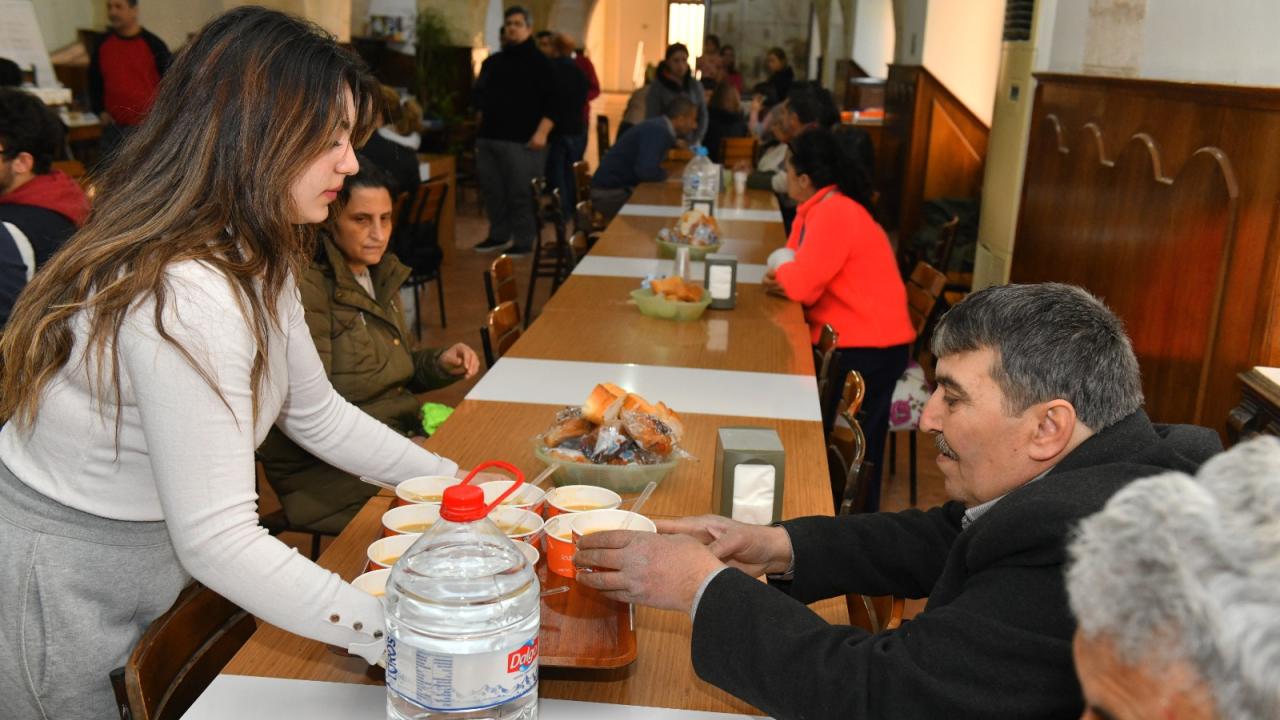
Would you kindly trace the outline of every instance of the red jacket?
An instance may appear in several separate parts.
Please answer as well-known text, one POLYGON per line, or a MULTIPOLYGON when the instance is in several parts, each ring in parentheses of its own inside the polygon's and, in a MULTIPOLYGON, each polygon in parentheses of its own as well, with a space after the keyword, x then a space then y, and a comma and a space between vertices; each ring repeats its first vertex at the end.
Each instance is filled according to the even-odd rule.
POLYGON ((582 109, 583 119, 583 126, 586 132, 590 132, 589 122, 590 112, 590 102, 600 95, 601 90, 597 74, 593 63, 585 54, 577 53, 573 58, 575 63, 587 78, 588 86, 587 100, 582 109))
POLYGON ((83 226, 89 213, 90 204, 85 194, 77 182, 59 170, 53 170, 48 173, 37 175, 27 182, 10 192, 0 195, 0 205, 27 205, 42 208, 59 214, 79 227, 83 226))
POLYGON ((908 312, 905 287, 899 273, 893 251, 884 232, 863 207, 843 194, 834 185, 819 190, 798 208, 787 247, 796 252, 795 260, 778 268, 776 278, 789 298, 803 304, 814 345, 818 342, 823 325, 830 323, 839 335, 838 346, 882 348, 910 343, 916 337, 908 312))

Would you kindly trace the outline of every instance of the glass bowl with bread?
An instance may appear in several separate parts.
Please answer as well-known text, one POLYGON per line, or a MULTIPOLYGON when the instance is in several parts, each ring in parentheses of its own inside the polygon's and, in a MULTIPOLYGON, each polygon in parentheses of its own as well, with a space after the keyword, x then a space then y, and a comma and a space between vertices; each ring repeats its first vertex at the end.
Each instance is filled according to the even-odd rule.
POLYGON ((552 476, 556 485, 590 485, 608 488, 617 493, 638 493, 650 482, 661 482, 685 455, 679 444, 685 430, 683 422, 677 414, 663 403, 652 404, 640 396, 611 383, 596 385, 584 405, 564 408, 554 418, 549 428, 535 439, 534 455, 546 464, 559 463, 562 468, 552 476))
POLYGON ((656 239, 659 249, 659 256, 663 258, 674 258, 678 247, 689 247, 691 260, 701 260, 708 254, 718 251, 721 247, 720 230, 716 219, 700 210, 691 209, 682 213, 671 228, 661 228, 656 239))
POLYGON ((631 292, 631 297, 642 314, 651 317, 681 321, 691 321, 699 319, 711 303, 711 296, 700 286, 689 282, 677 276, 648 281, 648 287, 643 287, 631 292))

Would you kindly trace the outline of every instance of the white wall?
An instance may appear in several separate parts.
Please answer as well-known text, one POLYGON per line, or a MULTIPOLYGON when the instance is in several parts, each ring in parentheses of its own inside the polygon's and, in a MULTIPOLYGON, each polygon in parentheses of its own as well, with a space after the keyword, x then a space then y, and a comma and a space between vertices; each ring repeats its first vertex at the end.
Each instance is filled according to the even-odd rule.
POLYGON ((856 0, 856 18, 854 23, 852 56, 855 62, 865 71, 873 77, 886 78, 889 64, 893 62, 895 49, 895 29, 893 5, 892 0, 856 0))
POLYGON ((923 58, 923 65, 983 122, 990 125, 999 70, 1005 4, 1004 0, 932 0, 928 3, 923 58))
POLYGON ((629 92, 634 88, 637 50, 643 42, 643 61, 654 65, 662 59, 666 45, 666 3, 638 2, 634 0, 598 0, 587 30, 586 48, 596 67, 602 90, 616 92, 629 92))
POLYGON ((929 9, 929 0, 892 0, 895 25, 894 64, 917 65, 922 64, 925 41, 926 22, 929 9))
POLYGON ((1055 17, 1053 50, 1049 65, 1053 72, 1115 75, 1167 80, 1267 86, 1280 85, 1280 44, 1275 41, 1276 28, 1280 26, 1280 2, 1268 0, 1096 0, 1092 2, 1059 2, 1055 17), (1134 51, 1129 57, 1108 50, 1119 37, 1128 40, 1134 51))
POLYGON ((38 25, 47 50, 51 53, 78 41, 77 30, 81 28, 92 29, 99 27, 97 16, 99 3, 88 0, 35 0, 33 4, 38 25))

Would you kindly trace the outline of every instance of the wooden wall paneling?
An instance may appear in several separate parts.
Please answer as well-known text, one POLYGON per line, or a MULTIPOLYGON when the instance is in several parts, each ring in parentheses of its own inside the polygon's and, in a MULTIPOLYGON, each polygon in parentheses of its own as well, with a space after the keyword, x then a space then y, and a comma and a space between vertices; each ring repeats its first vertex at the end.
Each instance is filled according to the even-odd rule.
POLYGON ((1254 365, 1280 363, 1280 342, 1275 295, 1280 289, 1280 167, 1269 159, 1280 140, 1280 90, 1075 76, 1041 75, 1035 104, 1013 266, 1015 282, 1053 280, 1078 283, 1105 298, 1127 324, 1142 365, 1149 412, 1155 419, 1168 422, 1194 422, 1220 430, 1240 395, 1236 376, 1254 365))
POLYGON ((977 197, 981 188, 989 128, 924 67, 891 65, 886 92, 885 152, 889 153, 886 164, 891 170, 879 183, 882 199, 881 221, 889 228, 898 230, 899 243, 908 240, 919 227, 924 201, 940 197, 977 197))

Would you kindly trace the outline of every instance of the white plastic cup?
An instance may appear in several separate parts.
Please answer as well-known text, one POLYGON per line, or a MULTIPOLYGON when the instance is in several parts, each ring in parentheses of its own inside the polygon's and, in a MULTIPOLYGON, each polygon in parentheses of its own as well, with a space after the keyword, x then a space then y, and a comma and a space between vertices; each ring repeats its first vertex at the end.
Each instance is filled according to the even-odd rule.
POLYGON ((548 518, 564 513, 578 513, 601 509, 616 509, 621 505, 622 499, 616 492, 602 487, 587 485, 570 485, 556 488, 547 494, 545 512, 548 518))
POLYGON ((532 543, 543 529, 544 521, 541 515, 528 509, 502 506, 494 509, 489 515, 489 519, 495 523, 508 538, 532 543))
POLYGON ((379 539, 370 544, 367 550, 370 571, 380 568, 392 568, 394 564, 421 536, 420 534, 404 534, 379 539))
POLYGON ((734 190, 737 195, 741 195, 745 194, 748 174, 745 170, 737 170, 733 172, 733 182, 734 190))
POLYGON ((443 492, 446 487, 458 484, 462 481, 455 477, 439 475, 441 476, 421 476, 407 479, 397 485, 395 491, 400 504, 414 504, 429 503, 439 505, 442 501, 443 492))
POLYGON ((383 568, 364 573, 354 579, 351 583, 352 586, 377 598, 382 599, 385 594, 385 587, 391 571, 389 568, 383 568))
MULTIPOLYGON (((504 500, 499 507, 515 507, 532 510, 539 512, 546 492, 539 488, 525 483, 518 489, 504 500)), ((493 503, 516 482, 511 480, 497 480, 483 483, 479 486, 484 495, 484 502, 488 504, 493 503)))

